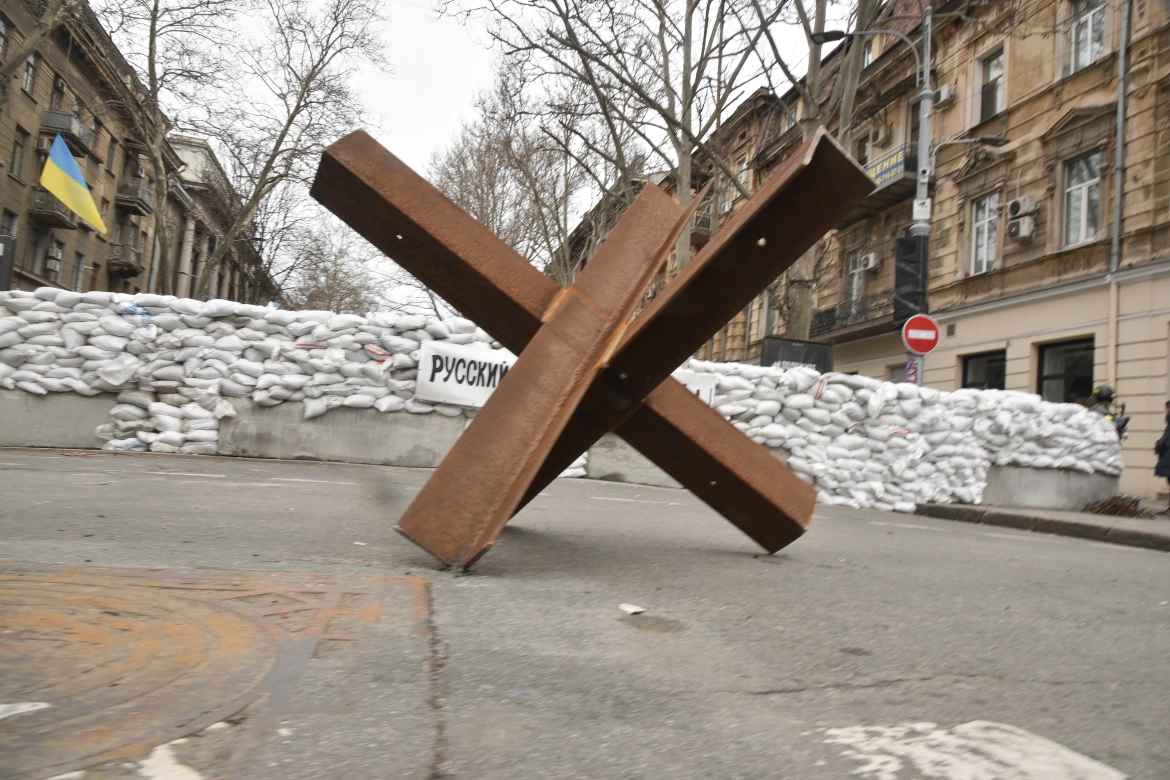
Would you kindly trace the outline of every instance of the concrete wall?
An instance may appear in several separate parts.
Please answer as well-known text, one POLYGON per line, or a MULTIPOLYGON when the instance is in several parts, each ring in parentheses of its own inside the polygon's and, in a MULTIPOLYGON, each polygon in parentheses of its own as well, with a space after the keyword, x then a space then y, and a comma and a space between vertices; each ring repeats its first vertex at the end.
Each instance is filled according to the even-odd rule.
POLYGON ((988 481, 983 498, 983 504, 991 506, 1032 508, 1080 511, 1087 502, 1103 500, 1115 495, 1119 488, 1119 478, 1100 474, 1089 475, 1078 471, 1059 469, 1034 469, 1005 466, 994 466, 989 470, 988 481))
MULTIPOLYGON (((322 460, 413 467, 437 467, 463 431, 466 419, 439 415, 383 414, 363 409, 337 408, 316 419, 304 420, 302 404, 290 403, 264 408, 247 399, 231 399, 240 415, 221 422, 220 454, 249 457, 322 460)), ((36 397, 22 391, 0 391, 0 446, 97 449, 103 442, 94 435, 96 426, 109 422, 108 413, 116 401, 111 394, 87 397, 68 392, 36 397)), ((983 503, 993 506, 1080 510, 1087 502, 1112 497, 1118 490, 1119 478, 1064 470, 992 467, 983 503)), ((670 487, 680 484, 614 434, 606 434, 589 452, 587 476, 593 479, 670 487)))
POLYGON ((109 412, 116 402, 113 394, 105 394, 89 397, 73 393, 53 393, 43 396, 38 396, 19 390, 0 390, 0 446, 97 449, 104 443, 94 433, 97 426, 110 421, 109 412))
POLYGON ((303 406, 299 403, 286 403, 271 407, 262 407, 247 399, 234 398, 232 402, 240 415, 236 418, 225 418, 221 423, 219 452, 223 455, 289 459, 297 458, 412 467, 437 467, 464 429, 466 417, 451 418, 434 413, 420 415, 404 413, 384 414, 368 409, 337 408, 310 420, 303 419, 303 406))
POLYGON ((677 488, 682 486, 644 456, 619 437, 611 433, 603 436, 589 451, 586 469, 588 478, 594 479, 677 488))

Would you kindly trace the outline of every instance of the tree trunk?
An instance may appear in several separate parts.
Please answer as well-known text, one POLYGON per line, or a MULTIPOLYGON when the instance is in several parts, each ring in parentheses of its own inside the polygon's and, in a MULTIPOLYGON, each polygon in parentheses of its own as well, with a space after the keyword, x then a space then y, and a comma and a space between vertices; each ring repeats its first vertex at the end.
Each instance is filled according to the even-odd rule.
POLYGON ((154 235, 158 248, 156 279, 156 288, 159 294, 166 295, 174 294, 173 285, 173 275, 170 260, 170 244, 166 220, 168 188, 168 182, 163 155, 163 144, 165 144, 164 121, 156 112, 156 125, 150 147, 151 162, 155 177, 153 183, 153 221, 154 235))
MULTIPOLYGON (((678 156, 678 172, 676 184, 677 198, 679 205, 686 207, 692 202, 692 196, 690 184, 692 171, 692 151, 680 149, 678 156)), ((688 265, 691 259, 691 223, 689 222, 684 228, 676 243, 676 265, 680 271, 688 265)))
POLYGON ((786 338, 800 340, 808 340, 810 336, 813 304, 815 255, 816 247, 814 246, 789 268, 788 320, 786 331, 786 338))

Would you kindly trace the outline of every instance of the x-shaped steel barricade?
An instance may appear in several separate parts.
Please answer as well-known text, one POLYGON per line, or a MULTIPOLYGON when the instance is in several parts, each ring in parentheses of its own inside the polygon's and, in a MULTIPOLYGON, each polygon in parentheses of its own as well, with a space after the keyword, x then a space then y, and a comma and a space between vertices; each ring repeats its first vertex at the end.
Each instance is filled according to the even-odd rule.
POLYGON ((630 321, 644 291, 692 214, 651 184, 638 197, 570 288, 564 290, 363 132, 354 132, 325 150, 311 195, 520 358, 398 523, 397 528, 449 566, 468 567, 490 547, 508 520, 607 431, 615 432, 771 553, 794 541, 809 527, 816 492, 669 375, 874 189, 872 181, 823 130, 786 161, 638 317, 630 321))

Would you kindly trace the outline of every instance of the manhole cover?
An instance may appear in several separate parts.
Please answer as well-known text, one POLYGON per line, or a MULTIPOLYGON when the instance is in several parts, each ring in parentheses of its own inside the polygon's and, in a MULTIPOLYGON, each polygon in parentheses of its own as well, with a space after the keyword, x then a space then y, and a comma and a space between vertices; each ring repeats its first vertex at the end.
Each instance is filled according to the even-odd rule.
POLYGON ((390 613, 425 620, 425 583, 414 578, 219 571, 186 572, 85 567, 52 567, 0 562, 0 769, 0 778, 46 777, 114 759, 142 757, 152 747, 195 732, 239 711, 262 696, 267 710, 287 704, 306 665, 315 657, 348 651, 386 610, 384 603, 391 594, 402 600, 390 613))

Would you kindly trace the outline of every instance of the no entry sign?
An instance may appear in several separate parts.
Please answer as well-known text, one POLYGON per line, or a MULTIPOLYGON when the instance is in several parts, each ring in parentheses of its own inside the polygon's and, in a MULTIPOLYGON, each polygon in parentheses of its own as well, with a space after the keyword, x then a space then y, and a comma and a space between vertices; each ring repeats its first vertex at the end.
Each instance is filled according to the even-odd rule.
POLYGON ((923 355, 932 351, 938 344, 940 336, 939 324, 932 318, 926 315, 918 314, 907 320, 902 329, 903 342, 908 350, 916 354, 923 355))

